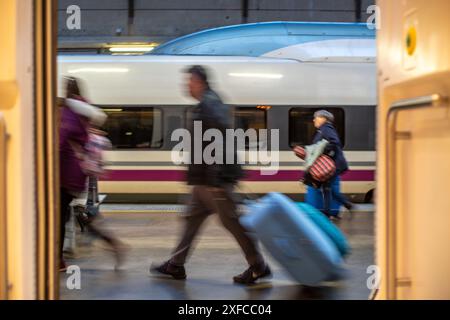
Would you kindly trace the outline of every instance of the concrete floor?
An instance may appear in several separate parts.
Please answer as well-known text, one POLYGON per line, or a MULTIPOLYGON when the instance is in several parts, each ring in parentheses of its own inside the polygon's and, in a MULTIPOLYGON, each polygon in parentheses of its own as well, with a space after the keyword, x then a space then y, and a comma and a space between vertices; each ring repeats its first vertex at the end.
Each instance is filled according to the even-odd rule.
POLYGON ((372 212, 361 212, 355 214, 352 221, 345 216, 339 227, 345 232, 352 247, 352 254, 347 258, 346 265, 350 275, 347 279, 336 283, 327 283, 318 288, 306 288, 292 281, 280 266, 263 250, 271 266, 274 276, 272 280, 250 287, 246 287, 232 284, 232 277, 246 269, 245 261, 235 241, 221 226, 216 216, 211 216, 205 224, 190 260, 186 267, 188 278, 185 282, 155 277, 148 272, 149 266, 152 262, 160 262, 166 259, 177 242, 182 221, 178 213, 164 213, 139 214, 133 213, 117 213, 105 215, 104 224, 130 247, 126 262, 121 271, 114 271, 114 257, 99 240, 91 240, 87 234, 78 235, 78 246, 75 256, 67 259, 68 265, 79 265, 81 272, 81 290, 68 290, 66 284, 69 274, 61 273, 60 290, 61 299, 144 299, 173 300, 184 299, 213 300, 220 299, 227 300, 256 299, 260 300, 295 299, 367 299, 370 293, 366 286, 366 281, 369 276, 366 272, 367 267, 373 264, 374 225, 372 212))

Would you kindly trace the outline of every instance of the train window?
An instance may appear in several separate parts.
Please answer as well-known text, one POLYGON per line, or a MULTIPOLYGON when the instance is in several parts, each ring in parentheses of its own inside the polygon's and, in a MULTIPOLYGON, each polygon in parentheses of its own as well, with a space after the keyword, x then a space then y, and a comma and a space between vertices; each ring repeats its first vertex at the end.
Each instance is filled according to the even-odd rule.
POLYGON ((346 108, 346 120, 349 125, 346 126, 347 141, 346 146, 347 151, 375 151, 375 138, 376 110, 376 106, 353 106, 346 108))
MULTIPOLYGON (((259 147, 263 147, 258 141, 258 130, 267 128, 267 120, 266 109, 259 108, 253 107, 233 107, 234 125, 234 129, 243 129, 245 132, 249 129, 256 129, 256 137, 249 136, 246 140, 245 145, 246 145, 246 149, 259 147)), ((189 124, 192 120, 192 109, 189 107, 186 111, 186 119, 187 127, 189 127, 188 123, 189 124)), ((264 141, 263 144, 267 144, 267 141, 264 141)))
POLYGON ((195 106, 190 106, 186 108, 185 115, 185 127, 186 129, 190 129, 192 124, 193 118, 193 111, 195 108, 195 106))
MULTIPOLYGON (((324 108, 292 108, 289 113, 289 140, 291 147, 295 145, 310 145, 316 132, 316 129, 313 124, 314 113, 319 110, 324 109, 324 108)), ((339 108, 325 108, 334 115, 335 121, 334 125, 337 131, 343 145, 345 145, 345 113, 343 109, 339 108)))
POLYGON ((262 129, 267 129, 267 113, 266 109, 259 108, 255 107, 235 107, 234 112, 234 125, 235 129, 242 129, 245 131, 252 129, 256 130, 256 137, 249 136, 245 143, 247 149, 252 148, 262 147, 266 145, 268 141, 259 141, 258 131, 262 129))
POLYGON ((163 138, 162 137, 163 132, 162 127, 162 110, 152 107, 115 107, 111 108, 102 108, 108 114, 108 118, 104 126, 104 130, 108 133, 108 137, 111 141, 114 149, 157 149, 162 147, 163 138))

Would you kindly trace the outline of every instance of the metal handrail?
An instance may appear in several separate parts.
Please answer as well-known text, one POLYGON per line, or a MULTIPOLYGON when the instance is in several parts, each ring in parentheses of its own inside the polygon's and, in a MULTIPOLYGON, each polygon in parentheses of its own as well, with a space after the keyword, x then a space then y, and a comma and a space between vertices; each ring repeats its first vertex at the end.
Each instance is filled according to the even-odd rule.
POLYGON ((7 224, 6 209, 6 139, 7 141, 6 125, 2 113, 0 113, 0 300, 6 300, 8 296, 7 263, 7 229, 6 222, 7 224))
MULTIPOLYGON (((387 274, 386 285, 387 299, 397 299, 397 294, 397 265, 396 257, 397 251, 396 230, 397 226, 396 211, 395 213, 397 203, 396 194, 396 146, 397 134, 396 127, 398 114, 402 111, 440 106, 446 102, 448 98, 438 94, 434 94, 427 96, 423 96, 410 99, 401 100, 391 105, 390 109, 387 116, 387 146, 386 161, 387 165, 386 174, 386 251, 386 276, 387 274)), ((400 135, 404 137, 408 135, 400 135)))

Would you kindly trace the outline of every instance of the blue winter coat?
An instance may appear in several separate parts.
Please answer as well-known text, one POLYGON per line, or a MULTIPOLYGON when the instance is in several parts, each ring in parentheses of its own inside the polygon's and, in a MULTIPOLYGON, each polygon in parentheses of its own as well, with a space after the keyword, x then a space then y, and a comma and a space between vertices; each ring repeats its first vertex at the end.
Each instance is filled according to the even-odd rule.
POLYGON ((324 153, 328 155, 335 161, 336 167, 336 174, 339 175, 343 174, 344 172, 348 170, 348 164, 346 160, 342 149, 343 147, 336 130, 331 123, 327 122, 318 129, 313 139, 313 144, 317 143, 323 139, 326 139, 329 143, 324 153))

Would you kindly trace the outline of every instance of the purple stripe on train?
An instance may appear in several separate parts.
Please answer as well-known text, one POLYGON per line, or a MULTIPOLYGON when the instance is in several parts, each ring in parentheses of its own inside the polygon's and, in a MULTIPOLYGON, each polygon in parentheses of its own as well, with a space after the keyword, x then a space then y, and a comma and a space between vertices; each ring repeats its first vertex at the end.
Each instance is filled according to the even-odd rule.
MULTIPOLYGON (((175 170, 113 170, 108 173, 106 177, 101 180, 105 181, 185 181, 185 171, 175 170)), ((298 181, 303 175, 301 171, 297 170, 280 170, 276 175, 261 175, 260 170, 246 170, 246 177, 243 181, 256 181, 264 182, 272 181, 287 182, 298 181)), ((374 181, 375 171, 373 170, 350 170, 342 176, 342 181, 374 181)))

